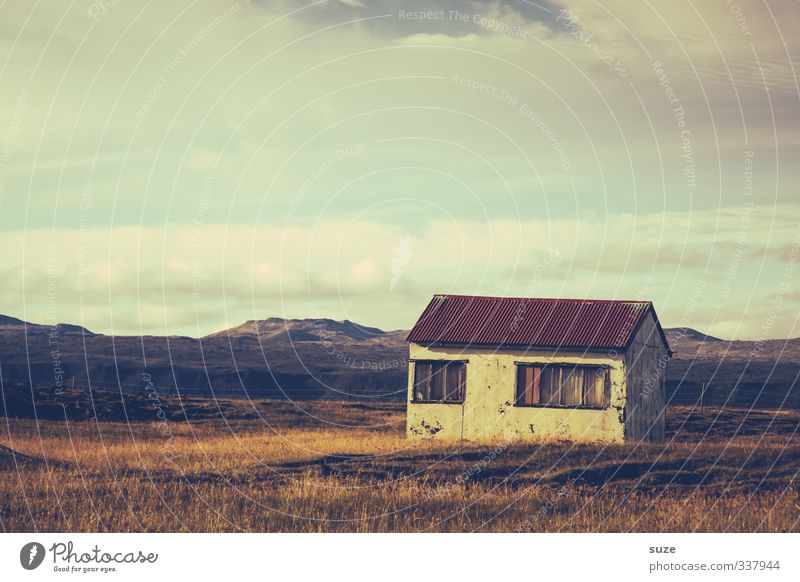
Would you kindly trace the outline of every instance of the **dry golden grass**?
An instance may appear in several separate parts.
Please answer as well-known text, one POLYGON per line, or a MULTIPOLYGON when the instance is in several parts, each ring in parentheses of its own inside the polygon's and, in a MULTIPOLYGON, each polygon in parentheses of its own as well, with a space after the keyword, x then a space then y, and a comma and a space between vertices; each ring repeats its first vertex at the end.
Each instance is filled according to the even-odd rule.
POLYGON ((670 426, 682 428, 668 444, 612 445, 408 442, 404 437, 402 407, 315 403, 310 417, 275 403, 258 403, 261 420, 240 415, 230 422, 209 414, 204 419, 130 423, 45 421, 0 418, 0 443, 10 450, 0 450, 0 524, 5 531, 700 531, 799 531, 800 507, 797 483, 800 454, 796 433, 799 416, 794 413, 744 415, 730 412, 715 421, 713 411, 700 416, 685 409, 671 410, 670 426))

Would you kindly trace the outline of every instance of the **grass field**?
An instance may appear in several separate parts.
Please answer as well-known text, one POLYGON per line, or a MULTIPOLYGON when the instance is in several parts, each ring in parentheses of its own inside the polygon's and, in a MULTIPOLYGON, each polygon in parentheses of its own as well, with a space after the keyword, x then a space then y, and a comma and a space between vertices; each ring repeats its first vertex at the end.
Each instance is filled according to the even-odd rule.
POLYGON ((171 412, 151 421, 85 420, 41 420, 0 417, 0 525, 4 531, 268 531, 295 532, 338 531, 374 532, 407 531, 733 531, 800 531, 798 412, 698 411, 677 407, 668 410, 668 443, 606 446, 559 443, 535 445, 511 442, 447 444, 405 440, 403 406, 313 402, 303 403, 304 412, 285 402, 222 402, 186 401, 179 415, 170 401, 171 412))

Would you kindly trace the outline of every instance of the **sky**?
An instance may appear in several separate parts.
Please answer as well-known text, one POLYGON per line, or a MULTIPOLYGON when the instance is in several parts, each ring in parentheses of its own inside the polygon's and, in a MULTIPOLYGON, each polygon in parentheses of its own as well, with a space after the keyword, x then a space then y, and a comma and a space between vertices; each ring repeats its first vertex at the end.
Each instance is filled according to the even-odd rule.
POLYGON ((202 336, 253 319, 271 317, 347 319, 386 329, 409 328, 434 293, 652 300, 665 327, 688 326, 725 339, 799 337, 800 277, 800 84, 800 8, 796 3, 749 0, 706 2, 555 1, 193 1, 75 0, 71 2, 8 0, 0 8, 0 313, 39 323, 70 322, 104 333, 202 336))

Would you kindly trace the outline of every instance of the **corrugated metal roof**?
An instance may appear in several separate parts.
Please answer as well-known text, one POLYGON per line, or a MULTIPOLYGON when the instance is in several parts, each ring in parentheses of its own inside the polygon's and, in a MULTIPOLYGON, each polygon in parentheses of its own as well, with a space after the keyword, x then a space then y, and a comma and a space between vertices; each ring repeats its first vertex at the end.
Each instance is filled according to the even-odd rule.
MULTIPOLYGON (((486 346, 516 346, 573 349, 619 349, 627 346, 647 313, 652 309, 652 303, 647 301, 517 298, 449 295, 435 295, 407 336, 407 341, 425 344, 448 344, 486 346)), ((666 338, 653 311, 660 332, 667 346, 666 338)))

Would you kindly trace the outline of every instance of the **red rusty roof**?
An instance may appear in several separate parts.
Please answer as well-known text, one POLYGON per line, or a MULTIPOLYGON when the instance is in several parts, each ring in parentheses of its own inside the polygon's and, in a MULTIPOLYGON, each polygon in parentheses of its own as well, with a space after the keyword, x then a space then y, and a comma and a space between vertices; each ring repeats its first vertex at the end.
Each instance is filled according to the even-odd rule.
POLYGON ((425 344, 449 344, 454 345, 536 347, 568 349, 621 349, 627 347, 648 312, 652 312, 667 350, 669 345, 650 301, 518 298, 447 295, 435 295, 407 336, 407 341, 425 344))

